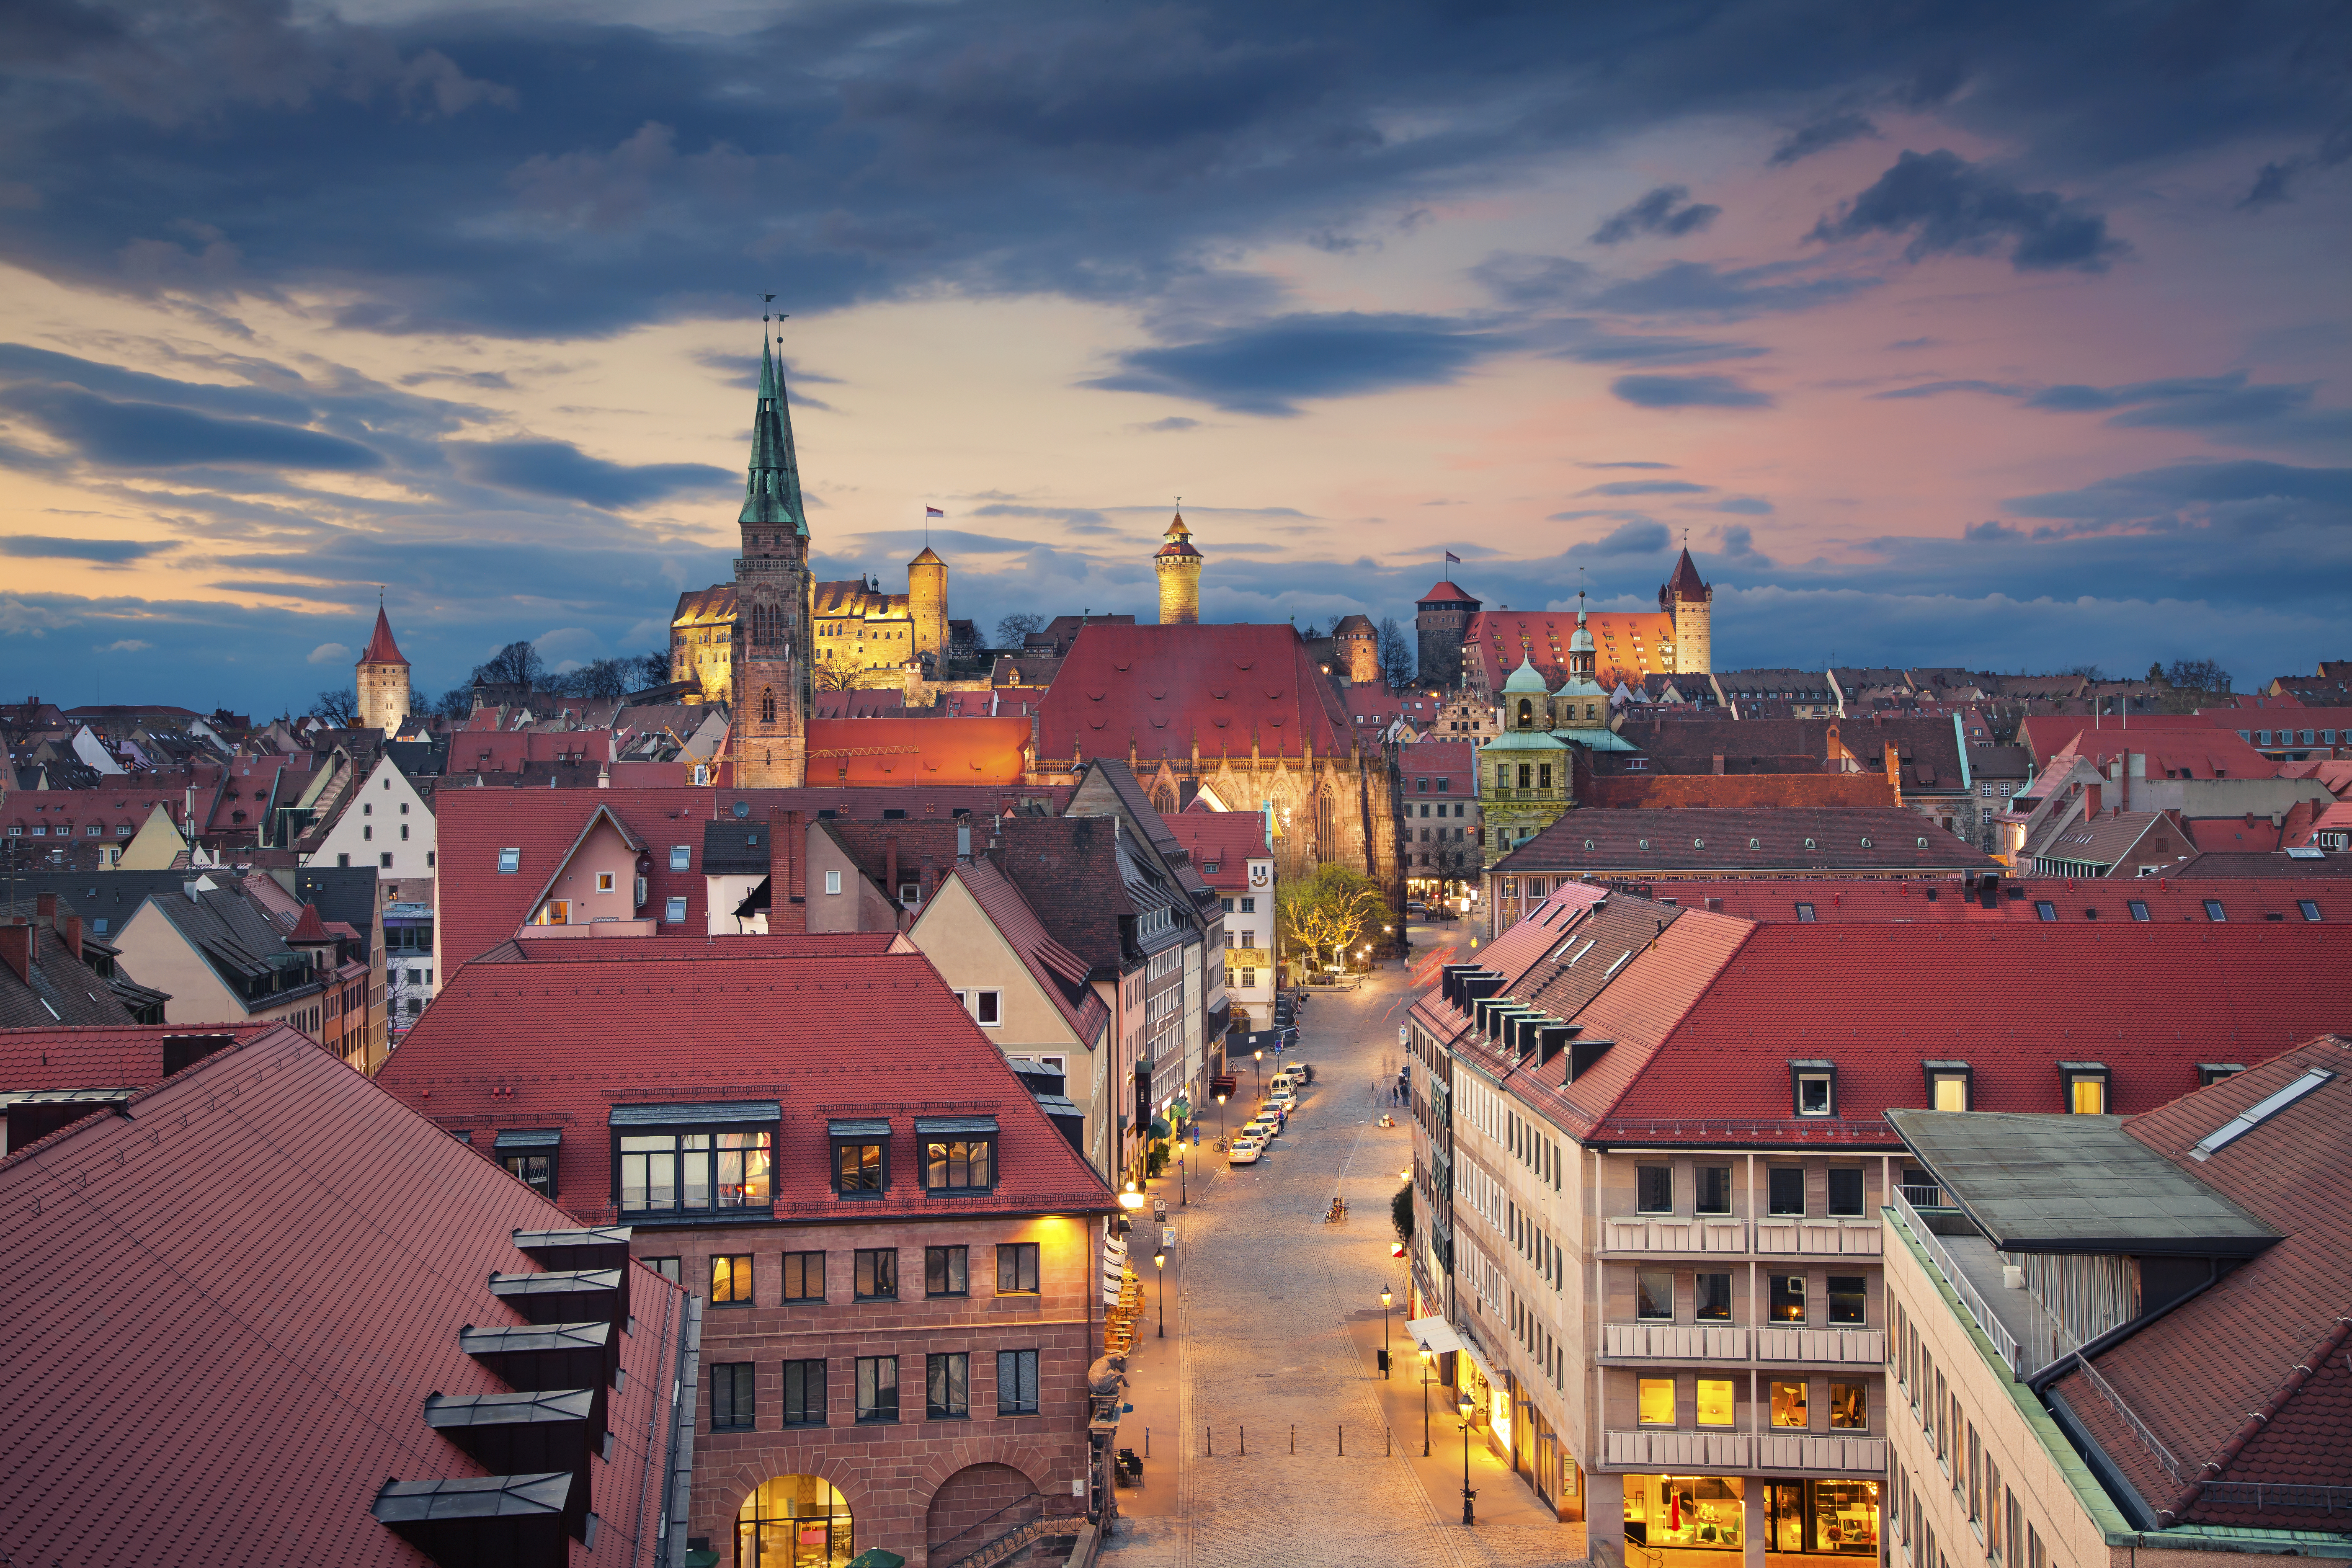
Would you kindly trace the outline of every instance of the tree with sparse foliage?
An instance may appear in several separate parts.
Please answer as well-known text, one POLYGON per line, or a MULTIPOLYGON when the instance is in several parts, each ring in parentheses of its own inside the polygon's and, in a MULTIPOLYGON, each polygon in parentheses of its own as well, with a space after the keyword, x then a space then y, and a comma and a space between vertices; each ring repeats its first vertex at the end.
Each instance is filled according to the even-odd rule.
POLYGON ((518 686, 529 689, 541 689, 549 678, 545 662, 528 640, 518 640, 508 644, 473 670, 472 679, 488 684, 518 686))
POLYGON ((1411 687, 1415 672, 1415 654, 1411 641, 1394 616, 1381 619, 1378 628, 1378 658, 1383 678, 1391 690, 1401 692, 1411 687))
POLYGON ((310 715, 320 719, 337 728, 350 728, 357 723, 358 707, 355 692, 352 689, 331 689, 320 691, 309 710, 310 715))
POLYGON ((1025 639, 1028 636, 1044 630, 1049 623, 1045 616, 1032 612, 1015 612, 1003 616, 996 625, 995 633, 997 646, 1003 648, 1018 649, 1024 646, 1025 639))
POLYGON ((452 720, 464 720, 472 712, 472 687, 468 684, 451 688, 443 694, 436 708, 440 716, 452 720))
POLYGON ((1333 968, 1343 964, 1347 952, 1375 931, 1388 910, 1377 884, 1371 879, 1339 862, 1326 862, 1308 876, 1282 882, 1276 894, 1277 916, 1282 931, 1293 952, 1306 958, 1312 967, 1321 967, 1328 953, 1333 968))
POLYGON ((667 649, 653 649, 640 655, 634 660, 634 689, 647 688, 667 684, 673 679, 671 656, 667 649))
POLYGON ((630 688, 638 665, 635 658, 605 658, 593 660, 554 679, 554 689, 566 695, 594 699, 611 699, 622 697, 630 688))
POLYGON ((1391 1215, 1392 1226, 1400 1241, 1409 1247, 1413 1239, 1414 1226, 1412 1186, 1409 1182, 1396 1192, 1391 1203, 1391 1215))
POLYGON ((2164 680, 2175 689, 2203 693, 2226 693, 2231 689, 2231 677, 2217 661, 2210 659, 2175 660, 2165 670, 2164 680))

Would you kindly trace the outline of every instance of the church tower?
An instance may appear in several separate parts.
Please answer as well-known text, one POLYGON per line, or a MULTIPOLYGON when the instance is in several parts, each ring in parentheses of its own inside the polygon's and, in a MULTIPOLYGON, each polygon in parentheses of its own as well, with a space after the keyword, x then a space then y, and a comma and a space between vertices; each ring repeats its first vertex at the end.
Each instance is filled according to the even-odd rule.
POLYGON ((1199 623, 1199 584, 1203 557, 1191 542, 1190 532, 1180 513, 1175 514, 1164 536, 1165 542, 1153 559, 1159 587, 1160 625, 1199 623))
POLYGON ((945 677, 949 638, 948 612, 948 565, 927 543, 921 552, 908 564, 908 602, 913 631, 913 650, 918 657, 929 656, 931 674, 936 678, 945 677))
POLYGON ((782 377, 762 320, 762 363, 744 501, 740 516, 740 552, 734 563, 737 606, 732 651, 733 748, 738 788, 796 788, 804 786, 812 659, 811 591, 807 564, 809 538, 782 377))
POLYGON ((1702 581, 1686 547, 1682 552, 1670 578, 1659 592, 1659 607, 1672 617, 1675 648, 1674 673, 1704 674, 1711 671, 1711 647, 1710 626, 1712 587, 1702 581))
POLYGON ((395 734, 411 711, 410 666, 396 646, 382 602, 371 641, 357 661, 355 678, 359 725, 382 731, 388 739, 395 734))

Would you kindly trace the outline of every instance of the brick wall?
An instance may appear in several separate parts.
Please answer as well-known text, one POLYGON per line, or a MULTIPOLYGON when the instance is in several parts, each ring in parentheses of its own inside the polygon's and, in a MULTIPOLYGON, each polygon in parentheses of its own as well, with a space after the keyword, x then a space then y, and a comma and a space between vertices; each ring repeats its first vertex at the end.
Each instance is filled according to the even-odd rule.
POLYGON ((1072 1217, 636 1229, 632 1249, 642 1258, 677 1257, 681 1282, 710 1300, 713 1257, 751 1255, 754 1297, 748 1306, 709 1302, 704 1321, 690 1537, 704 1537, 732 1565, 737 1510, 762 1480, 785 1474, 817 1475, 839 1489, 852 1514, 856 1552, 882 1546, 926 1568, 929 1547, 1033 1490, 1056 1507, 1077 1507, 1071 1484, 1085 1478, 1088 1451, 1085 1373, 1099 1345, 1086 1294, 1099 1222, 1072 1217), (926 1356, 958 1352, 970 1355, 969 1416, 934 1421, 926 1415, 926 1356), (711 1384, 716 1367, 750 1363, 754 1368, 753 1429, 711 1431, 711 1384), (826 1425, 782 1426, 785 1361, 826 1362, 826 1425), (898 1356, 898 1420, 859 1424, 856 1406, 858 1358, 898 1356), (1037 1415, 997 1415, 997 1352, 1038 1351, 1037 1415), (897 1301, 855 1300, 855 1252, 892 1247, 898 1253, 897 1301), (997 1296, 995 1247, 1018 1241, 1039 1246, 1039 1292, 997 1296), (936 1299, 925 1295, 925 1248, 940 1245, 968 1247, 968 1295, 936 1299), (784 1253, 824 1251, 826 1299, 822 1304, 782 1301, 784 1253))

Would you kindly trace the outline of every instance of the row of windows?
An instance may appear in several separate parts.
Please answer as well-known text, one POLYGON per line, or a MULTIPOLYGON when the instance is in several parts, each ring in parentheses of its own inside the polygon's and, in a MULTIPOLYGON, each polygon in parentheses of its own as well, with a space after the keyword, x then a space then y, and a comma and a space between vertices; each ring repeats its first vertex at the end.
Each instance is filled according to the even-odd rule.
MULTIPOLYGON (((713 1433, 758 1429, 757 1363, 717 1363, 712 1366, 709 1428, 713 1433)), ((821 1358, 781 1363, 781 1426, 821 1426, 829 1424, 827 1363, 821 1358)), ((926 1420, 970 1419, 970 1352, 950 1351, 924 1356, 924 1408, 926 1420)), ((894 1423, 900 1419, 899 1358, 896 1356, 854 1357, 854 1419, 860 1424, 894 1423)), ((1000 1415, 1036 1415, 1039 1411, 1038 1350, 1003 1351, 996 1353, 995 1411, 1000 1415)))
MULTIPOLYGON (((61 837, 72 837, 73 831, 70 824, 58 824, 55 830, 55 836, 61 837)), ((36 824, 30 829, 30 837, 47 837, 51 831, 45 825, 36 824)), ((133 834, 133 828, 129 823, 117 825, 116 833, 117 837, 129 837, 133 834)), ((85 827, 85 835, 90 837, 101 837, 103 830, 101 825, 92 824, 85 827)), ((16 837, 25 836, 25 827, 19 824, 11 824, 7 829, 8 836, 16 837)))
MULTIPOLYGON (((1734 1167, 1727 1165, 1698 1164, 1692 1169, 1692 1214, 1728 1215, 1733 1213, 1734 1167)), ((1808 1213, 1806 1172, 1801 1166, 1771 1166, 1767 1171, 1767 1214, 1776 1216, 1802 1217, 1808 1213)), ((1674 1166, 1644 1163, 1636 1170, 1636 1209, 1637 1213, 1667 1215, 1676 1213, 1674 1166)), ((1864 1173, 1859 1168, 1831 1168, 1827 1173, 1827 1215, 1832 1217, 1862 1217, 1864 1213, 1864 1173)))
MULTIPOLYGON (((1809 1311, 1807 1276, 1801 1274, 1776 1273, 1767 1276, 1766 1322, 1795 1325, 1822 1320, 1809 1311)), ((1675 1321, 1675 1270, 1668 1268, 1641 1268, 1636 1277, 1636 1319, 1646 1321, 1675 1321)), ((1832 1325, 1867 1326, 1868 1277, 1830 1276, 1826 1279, 1827 1322, 1832 1325)), ((1732 1273, 1700 1271, 1693 1274, 1692 1321, 1733 1321, 1732 1273)))
MULTIPOLYGON (((817 1250, 782 1253, 780 1259, 780 1301, 784 1304, 818 1304, 827 1301, 827 1253, 817 1250)), ((855 1249, 852 1255, 852 1299, 860 1302, 900 1300, 898 1248, 855 1249)), ((926 1299, 970 1297, 970 1247, 957 1244, 924 1248, 923 1295, 926 1299)), ((710 1260, 709 1301, 716 1306, 758 1305, 758 1282, 754 1254, 716 1255, 710 1260)), ((995 1246, 995 1295, 1035 1295, 1039 1293, 1039 1244, 1007 1243, 995 1246)), ((649 1264, 674 1280, 679 1279, 677 1258, 648 1258, 649 1264)))
MULTIPOLYGON (((1980 1436, 1899 1304, 1889 1341, 1889 1361, 1953 1493, 1964 1500, 1966 1516, 1987 1560, 2008 1568, 2048 1568, 2048 1554, 2036 1528, 2027 1522, 2018 1495, 2005 1484, 1997 1460, 1988 1452, 1980 1436)), ((1892 1472, 1902 1542, 1921 1568, 1941 1568, 1933 1527, 1925 1510, 1917 1481, 1898 1466, 1892 1472)))
MULTIPOLYGON (((773 1133, 766 1130, 702 1132, 625 1132, 617 1138, 618 1200, 623 1212, 640 1216, 768 1207, 772 1202, 774 1160, 773 1133)), ((993 1187, 995 1134, 919 1139, 921 1188, 929 1192, 987 1191, 993 1187)), ((882 1138, 835 1137, 833 1141, 832 1176, 837 1196, 875 1198, 890 1189, 890 1144, 882 1138)), ((527 1177, 547 1195, 555 1196, 555 1170, 550 1154, 542 1182, 527 1177)))
MULTIPOLYGON (((1695 1426, 1702 1428, 1735 1426, 1739 1379, 1693 1378, 1695 1426)), ((1642 1378, 1638 1384, 1638 1421, 1643 1426, 1675 1426, 1680 1425, 1680 1377, 1642 1378)), ((1869 1426, 1867 1385, 1861 1382, 1831 1381, 1829 1384, 1830 1427, 1838 1430, 1867 1430, 1869 1426)), ((1802 1381, 1774 1381, 1769 1384, 1772 1426, 1810 1428, 1809 1384, 1802 1381)))
MULTIPOLYGON (((2060 1081, 2063 1111, 2079 1114, 2107 1114, 2110 1100, 2110 1069, 2104 1062, 2058 1062, 2053 1064, 2060 1081)), ((1793 1110, 1801 1118, 1825 1118, 1836 1115, 1836 1065, 1824 1060, 1808 1060, 1790 1063, 1793 1110)), ((1969 1093, 1973 1069, 1965 1062, 1929 1061, 1922 1064, 1928 1103, 1939 1111, 1973 1110, 1969 1093)), ((1860 1214, 1859 1208, 1842 1207, 1833 1185, 1830 1215, 1860 1214)), ((1849 1201, 1858 1205, 1860 1173, 1853 1172, 1843 1178, 1854 1184, 1854 1195, 1849 1201)), ((1774 1203, 1780 1202, 1779 1184, 1787 1178, 1776 1170, 1774 1203)), ((2220 1075, 2202 1068, 2206 1083, 2220 1075)), ((1797 1214, 1803 1210, 1774 1208, 1769 1212, 1797 1214)), ((1840 1173, 1831 1173, 1833 1184, 1841 1181, 1840 1173)))
MULTIPOLYGON (((2242 739, 2258 746, 2334 745, 2336 740, 2336 731, 2333 730, 2277 731, 2273 741, 2273 731, 2267 730, 2252 731, 2240 730, 2238 733, 2242 739)), ((2352 731, 2347 731, 2347 736, 2352 736, 2352 731)))
MULTIPOLYGON (((1450 793, 1451 777, 1439 776, 1434 781, 1436 793, 1443 794, 1450 793)), ((1415 783, 1416 793, 1426 794, 1431 792, 1432 779, 1424 776, 1416 778, 1415 783)))
MULTIPOLYGON (((1449 814, 1446 802, 1436 802, 1436 815, 1441 817, 1450 816, 1457 818, 1465 816, 1467 802, 1456 801, 1452 804, 1452 809, 1449 814)), ((1420 803, 1418 816, 1426 818, 1432 815, 1430 803, 1420 803)), ((1405 815, 1409 816, 1412 816, 1412 803, 1407 802, 1405 815)))

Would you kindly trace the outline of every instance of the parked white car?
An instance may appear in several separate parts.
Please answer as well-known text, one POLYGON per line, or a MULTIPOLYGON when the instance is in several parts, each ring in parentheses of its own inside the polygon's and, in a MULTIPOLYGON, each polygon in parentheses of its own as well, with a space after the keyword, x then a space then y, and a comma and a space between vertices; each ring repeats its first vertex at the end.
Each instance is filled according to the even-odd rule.
POLYGON ((1228 1158, 1229 1164, 1239 1165, 1258 1163, 1266 1146, 1262 1140, 1245 1134, 1233 1140, 1230 1145, 1228 1158))

